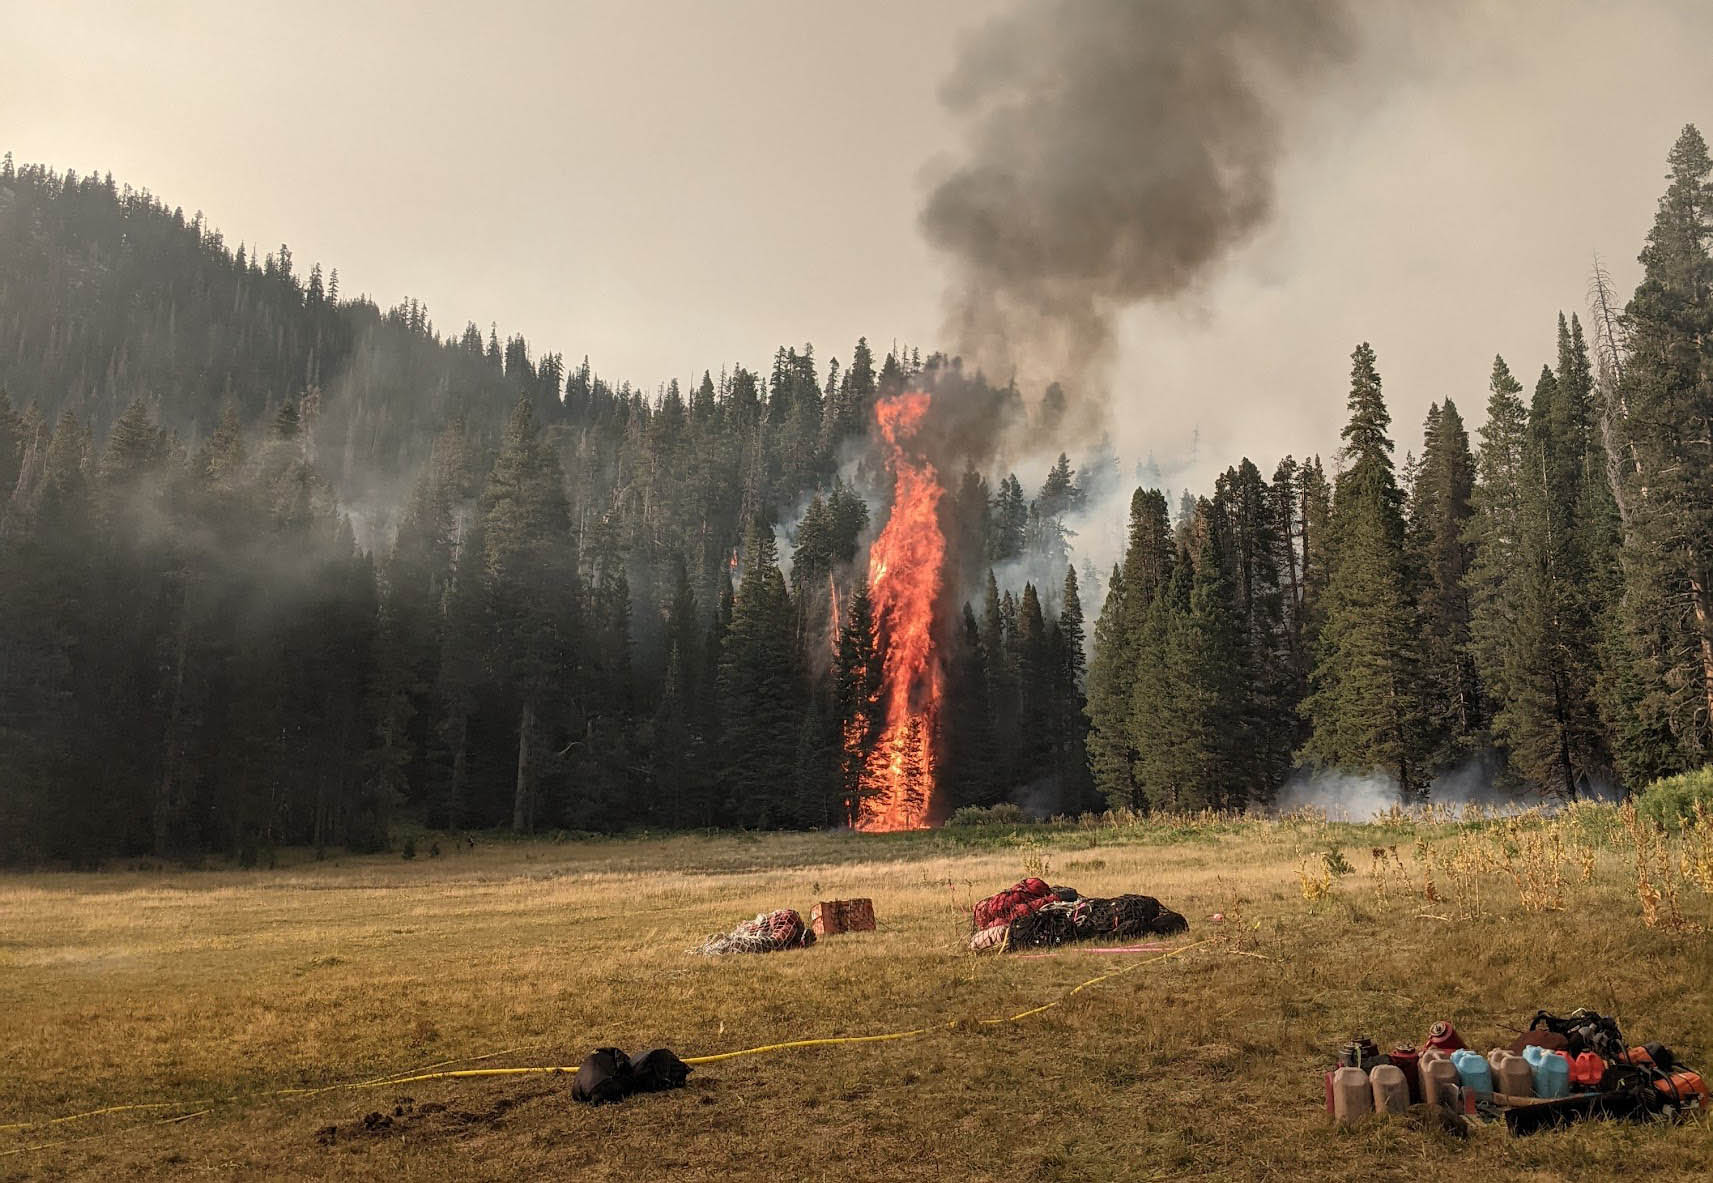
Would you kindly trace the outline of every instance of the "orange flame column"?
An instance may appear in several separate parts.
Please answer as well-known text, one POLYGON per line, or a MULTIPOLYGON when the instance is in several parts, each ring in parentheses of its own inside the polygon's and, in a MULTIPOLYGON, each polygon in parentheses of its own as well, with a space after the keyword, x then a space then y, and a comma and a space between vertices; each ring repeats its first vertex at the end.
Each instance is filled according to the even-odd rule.
POLYGON ((935 636, 935 608, 941 592, 946 544, 937 513, 943 492, 934 466, 906 445, 916 434, 931 404, 928 392, 910 392, 876 402, 876 420, 895 483, 891 515, 869 552, 869 578, 877 644, 883 654, 881 699, 884 706, 884 729, 867 768, 855 827, 867 831, 893 831, 926 828, 933 804, 935 784, 935 742, 945 679, 935 636))

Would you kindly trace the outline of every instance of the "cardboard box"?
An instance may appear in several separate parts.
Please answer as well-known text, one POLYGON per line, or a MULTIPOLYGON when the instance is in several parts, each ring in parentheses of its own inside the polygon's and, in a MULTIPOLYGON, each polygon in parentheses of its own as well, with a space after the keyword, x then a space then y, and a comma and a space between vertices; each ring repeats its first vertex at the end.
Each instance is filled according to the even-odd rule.
POLYGON ((819 936, 861 931, 874 931, 876 927, 872 900, 867 898, 816 902, 811 909, 810 927, 819 936))

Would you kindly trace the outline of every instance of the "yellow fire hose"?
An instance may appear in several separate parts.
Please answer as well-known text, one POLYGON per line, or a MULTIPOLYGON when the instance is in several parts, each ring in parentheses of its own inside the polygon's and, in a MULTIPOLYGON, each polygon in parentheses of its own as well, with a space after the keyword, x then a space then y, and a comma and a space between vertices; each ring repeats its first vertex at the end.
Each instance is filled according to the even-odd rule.
MULTIPOLYGON (((417 1070, 411 1075, 394 1075, 311 1088, 285 1088, 221 1098, 166 1102, 149 1102, 118 1105, 52 1118, 0 1125, 0 1131, 42 1128, 115 1113, 168 1108, 194 1109, 224 1103, 278 1097, 303 1097, 334 1091, 393 1086, 427 1081, 549 1074, 575 1074, 577 1066, 532 1066, 428 1071, 417 1070)), ((964 1020, 953 1019, 944 1023, 881 1034, 796 1040, 683 1059, 687 1065, 703 1065, 749 1056, 800 1048, 877 1043, 907 1039, 958 1028, 964 1020)), ((1085 980, 1050 1002, 1011 1015, 977 1020, 975 1025, 988 1026, 1017 1022, 1052 1009, 1087 988, 1212 943, 1211 937, 1085 980)), ((68 1144, 55 1142, 0 1151, 0 1157, 68 1144)), ((491 1059, 520 1049, 514 1048, 463 1059, 491 1059)), ((161 1124, 201 1115, 192 1113, 166 1118, 161 1124)))

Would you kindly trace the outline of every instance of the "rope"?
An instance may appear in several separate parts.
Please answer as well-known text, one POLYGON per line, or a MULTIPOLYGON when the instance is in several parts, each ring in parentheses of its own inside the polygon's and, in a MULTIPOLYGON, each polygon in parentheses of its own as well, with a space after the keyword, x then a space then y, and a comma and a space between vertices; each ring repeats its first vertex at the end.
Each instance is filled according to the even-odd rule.
MULTIPOLYGON (((693 1066, 715 1063, 749 1056, 801 1048, 886 1042, 918 1037, 937 1031, 955 1029, 961 1021, 954 1019, 946 1022, 902 1031, 868 1035, 818 1038, 788 1041, 714 1054, 684 1058, 683 1063, 693 1066)), ((1212 942, 1211 937, 1089 979, 1072 988, 1059 998, 1009 1016, 977 1020, 980 1025, 989 1026, 1016 1022, 1050 1010, 1086 988, 1129 973, 1148 965, 1175 957, 1212 942)), ((577 1066, 545 1066, 464 1070, 429 1073, 377 1082, 381 1084, 401 1084, 437 1080, 577 1072, 577 1066)), ((328 1086, 332 1088, 351 1088, 372 1087, 368 1084, 328 1086)))
MULTIPOLYGON (((107 1135, 98 1133, 81 1137, 41 1143, 0 1151, 0 1157, 6 1157, 40 1150, 56 1148, 99 1139, 107 1135)), ((203 1116, 212 1111, 208 1108, 196 1111, 169 1117, 152 1122, 145 1122, 129 1128, 134 1129, 149 1125, 164 1125, 180 1123, 203 1116)), ((132 1106, 123 1108, 139 1108, 142 1106, 132 1106)))
MULTIPOLYGON (((393 1074, 364 1081, 342 1083, 312 1088, 287 1088, 224 1098, 120 1105, 49 1119, 0 1125, 0 1131, 59 1125, 110 1113, 162 1108, 190 1108, 250 1099, 311 1096, 333 1091, 392 1086, 430 1081, 530 1075, 575 1074, 579 1066, 529 1066, 441 1071, 416 1071, 410 1075, 393 1074)), ((902 1031, 867 1035, 817 1038, 789 1041, 683 1059, 685 1065, 704 1065, 773 1052, 812 1047, 865 1044, 902 1040, 959 1027, 961 1020, 954 1020, 902 1031)), ((1047 1003, 1007 1016, 977 1020, 978 1025, 991 1026, 1017 1022, 1054 1008, 1089 987, 1213 943, 1211 937, 1088 979, 1047 1003)), ((49 1143, 0 1152, 1 1157, 68 1143, 49 1143)), ((519 1049, 515 1048, 464 1059, 490 1059, 519 1049)), ((162 1123, 181 1120, 175 1116, 162 1123)))
MULTIPOLYGON (((305 1097, 337 1090, 383 1086, 395 1082, 398 1072, 363 1081, 342 1083, 311 1088, 288 1088, 223 1097, 167 1102, 137 1103, 118 1105, 53 1118, 0 1125, 0 1132, 64 1124, 113 1113, 165 1108, 189 1108, 271 1097, 305 1097)), ((494 1058, 524 1049, 525 1045, 477 1056, 452 1058, 409 1071, 420 1072, 454 1063, 494 1058)), ((421 1077, 413 1076, 407 1079, 415 1080, 421 1077)), ((170 1122, 180 1118, 165 1119, 170 1122)))

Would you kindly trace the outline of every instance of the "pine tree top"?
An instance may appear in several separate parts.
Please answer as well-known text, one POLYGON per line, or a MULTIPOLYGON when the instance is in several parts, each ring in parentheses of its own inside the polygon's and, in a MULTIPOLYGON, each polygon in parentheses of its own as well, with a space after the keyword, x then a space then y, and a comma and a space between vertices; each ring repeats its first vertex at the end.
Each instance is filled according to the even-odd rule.
POLYGON ((1341 434, 1346 443, 1346 454, 1353 459, 1353 468, 1366 462, 1381 464, 1390 469, 1390 458, 1394 445, 1386 433, 1390 424, 1390 414, 1383 399, 1381 379, 1377 371, 1375 351, 1364 341, 1352 352, 1351 386, 1347 404, 1352 416, 1341 434))
POLYGON ((273 420, 273 433, 278 439, 289 440, 294 439, 299 435, 301 428, 301 418, 299 408, 295 400, 287 399, 280 406, 273 420))

